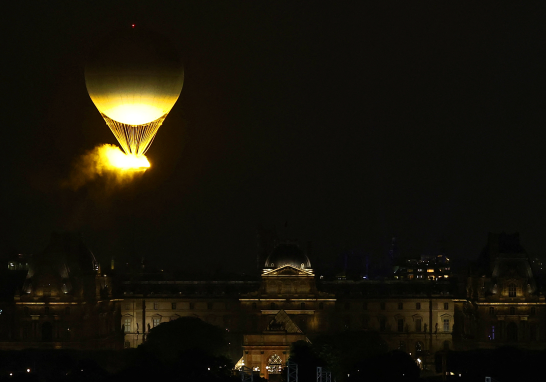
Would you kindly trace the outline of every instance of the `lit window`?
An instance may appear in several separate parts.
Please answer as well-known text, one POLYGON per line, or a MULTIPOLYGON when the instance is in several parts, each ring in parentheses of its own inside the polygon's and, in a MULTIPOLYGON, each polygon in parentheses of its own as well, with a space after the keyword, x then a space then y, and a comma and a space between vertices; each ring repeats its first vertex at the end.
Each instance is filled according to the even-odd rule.
POLYGON ((450 320, 448 319, 444 319, 443 322, 443 328, 444 332, 449 332, 450 330, 450 320))
POLYGON ((418 269, 418 272, 423 272, 423 269, 418 269))
POLYGON ((510 284, 509 287, 509 297, 516 297, 516 285, 514 284, 510 284))
POLYGON ((157 327, 161 322, 161 318, 153 318, 153 327, 157 327))
POLYGON ((132 322, 130 318, 125 318, 124 321, 124 332, 126 333, 130 333, 131 331, 131 326, 132 322))
POLYGON ((409 280, 411 280, 415 277, 414 276, 413 274, 409 274, 408 277, 409 280))
POLYGON ((407 269, 408 273, 412 273, 413 271, 413 269, 408 269, 408 271, 407 269))
POLYGON ((428 274, 429 273, 433 273, 434 271, 434 269, 427 269, 428 274))

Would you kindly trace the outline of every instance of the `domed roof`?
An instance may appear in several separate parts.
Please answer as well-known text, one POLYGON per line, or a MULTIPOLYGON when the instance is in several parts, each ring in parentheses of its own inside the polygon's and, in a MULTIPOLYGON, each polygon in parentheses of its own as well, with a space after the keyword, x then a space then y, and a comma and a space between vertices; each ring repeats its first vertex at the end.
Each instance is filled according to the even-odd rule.
POLYGON ((88 92, 92 100, 99 111, 115 121, 131 125, 139 125, 148 123, 158 119, 170 111, 179 97, 183 85, 184 75, 182 63, 175 50, 167 40, 161 36, 142 28, 137 27, 113 32, 98 45, 90 54, 85 69, 85 79, 88 92))
POLYGON ((276 246, 272 252, 267 258, 265 264, 265 268, 274 269, 287 265, 300 269, 311 269, 311 264, 309 259, 299 247, 297 244, 287 243, 283 243, 276 246))
POLYGON ((51 296, 58 296, 62 294, 70 293, 83 276, 96 274, 98 270, 98 263, 94 255, 84 243, 80 235, 76 233, 52 233, 50 242, 43 252, 36 255, 32 259, 23 290, 28 293, 34 292, 43 293, 44 288, 50 291, 51 296))

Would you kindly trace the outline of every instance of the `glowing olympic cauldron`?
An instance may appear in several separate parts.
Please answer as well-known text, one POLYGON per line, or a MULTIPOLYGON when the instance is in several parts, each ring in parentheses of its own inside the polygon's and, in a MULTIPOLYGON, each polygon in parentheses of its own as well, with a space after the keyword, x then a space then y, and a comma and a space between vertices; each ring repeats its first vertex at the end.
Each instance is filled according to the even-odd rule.
POLYGON ((141 159, 149 148, 159 128, 181 93, 184 79, 184 72, 182 64, 176 52, 164 38, 149 31, 134 27, 116 31, 103 40, 91 53, 85 68, 85 79, 88 92, 93 102, 128 156, 141 159))

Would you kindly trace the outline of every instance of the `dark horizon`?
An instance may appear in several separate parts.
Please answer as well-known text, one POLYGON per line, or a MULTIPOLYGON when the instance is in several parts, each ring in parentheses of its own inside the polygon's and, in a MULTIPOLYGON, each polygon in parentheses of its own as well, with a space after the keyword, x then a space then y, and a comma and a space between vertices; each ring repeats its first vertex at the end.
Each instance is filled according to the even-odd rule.
POLYGON ((111 258, 152 257, 161 267, 176 266, 199 270, 215 268, 250 272, 256 269, 256 228, 276 226, 281 237, 312 243, 314 256, 324 259, 352 249, 381 257, 393 236, 399 238, 401 253, 415 255, 432 252, 443 246, 453 261, 475 260, 487 242, 487 232, 521 232, 521 243, 530 255, 542 257, 546 189, 539 177, 546 171, 544 143, 545 70, 543 6, 522 4, 489 6, 478 4, 397 5, 374 3, 334 7, 303 4, 198 4, 166 1, 162 7, 125 1, 112 3, 16 6, 6 24, 8 34, 5 56, 4 146, 2 194, 2 251, 42 252, 52 231, 79 231, 102 263, 111 258), (79 157, 100 144, 117 143, 87 94, 82 70, 89 50, 107 31, 134 23, 161 33, 172 41, 183 58, 186 76, 181 96, 166 119, 148 153, 153 168, 125 187, 113 187, 107 178, 98 179, 77 190, 63 187, 79 157))

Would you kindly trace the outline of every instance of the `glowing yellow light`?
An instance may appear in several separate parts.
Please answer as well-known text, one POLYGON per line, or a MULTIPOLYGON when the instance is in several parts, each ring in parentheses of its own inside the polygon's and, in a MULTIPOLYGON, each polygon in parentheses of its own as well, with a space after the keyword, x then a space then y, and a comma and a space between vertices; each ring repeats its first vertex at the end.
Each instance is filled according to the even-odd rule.
POLYGON ((140 125, 149 123, 161 117, 170 110, 166 108, 162 108, 152 104, 134 103, 130 104, 120 104, 122 105, 110 104, 104 105, 106 108, 100 111, 107 116, 112 119, 119 122, 130 125, 140 125))
POLYGON ((126 154, 120 150, 117 146, 111 145, 103 145, 98 150, 100 164, 108 169, 129 170, 135 170, 144 171, 151 166, 147 158, 143 155, 138 156, 133 154, 126 154))

